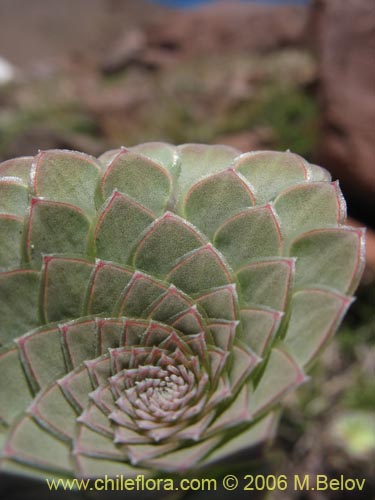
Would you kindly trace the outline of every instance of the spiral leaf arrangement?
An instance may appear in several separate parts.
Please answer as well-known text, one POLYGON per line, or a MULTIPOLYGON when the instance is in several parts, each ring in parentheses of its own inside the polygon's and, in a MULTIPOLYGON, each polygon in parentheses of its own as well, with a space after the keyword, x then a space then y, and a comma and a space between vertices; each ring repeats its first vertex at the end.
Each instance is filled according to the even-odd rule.
POLYGON ((363 269, 363 230, 345 226, 346 207, 338 186, 324 170, 289 152, 240 152, 229 147, 187 144, 177 147, 161 143, 147 143, 132 148, 109 151, 97 159, 82 153, 58 150, 42 151, 36 156, 6 161, 0 165, 0 432, 1 470, 44 478, 47 472, 76 477, 181 471, 209 464, 270 439, 275 427, 280 399, 306 380, 305 371, 335 331, 351 301, 363 269))

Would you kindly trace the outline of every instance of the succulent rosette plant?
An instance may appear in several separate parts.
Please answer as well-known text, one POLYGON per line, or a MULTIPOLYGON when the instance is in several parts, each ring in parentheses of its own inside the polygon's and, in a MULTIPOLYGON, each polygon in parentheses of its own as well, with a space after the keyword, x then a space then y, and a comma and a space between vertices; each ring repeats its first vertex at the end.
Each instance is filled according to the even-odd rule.
POLYGON ((0 164, 0 425, 1 470, 39 477, 52 473, 64 476, 88 477, 179 472, 208 465, 269 439, 275 428, 279 404, 284 395, 306 381, 305 371, 335 331, 349 305, 363 269, 363 230, 345 226, 345 203, 338 186, 324 170, 289 152, 252 152, 243 154, 229 147, 186 144, 178 147, 161 143, 149 143, 107 152, 98 159, 82 153, 58 150, 42 151, 35 157, 13 159, 0 164))

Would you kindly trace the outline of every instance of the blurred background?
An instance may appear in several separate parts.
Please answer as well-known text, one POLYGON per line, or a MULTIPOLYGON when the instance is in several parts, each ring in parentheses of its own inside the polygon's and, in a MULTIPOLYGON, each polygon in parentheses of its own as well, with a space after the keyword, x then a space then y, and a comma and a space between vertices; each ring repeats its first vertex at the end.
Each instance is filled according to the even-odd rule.
POLYGON ((350 223, 367 227, 367 265, 357 298, 338 334, 312 372, 312 380, 288 399, 278 435, 270 454, 277 474, 324 474, 368 479, 366 492, 292 492, 273 494, 274 499, 322 500, 354 498, 371 498, 374 491, 375 415, 375 237, 373 232, 375 204, 375 0, 277 0, 271 1, 147 0, 0 0, 0 161, 16 156, 33 155, 40 149, 67 148, 98 155, 107 149, 153 140, 164 140, 174 143, 197 142, 230 144, 244 151, 259 149, 291 150, 328 169, 339 181, 348 203, 350 223))

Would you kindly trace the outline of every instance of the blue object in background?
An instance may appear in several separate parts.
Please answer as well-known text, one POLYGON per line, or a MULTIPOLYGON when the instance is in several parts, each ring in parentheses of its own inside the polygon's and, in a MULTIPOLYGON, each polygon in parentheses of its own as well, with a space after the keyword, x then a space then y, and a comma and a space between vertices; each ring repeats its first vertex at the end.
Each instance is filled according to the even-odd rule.
MULTIPOLYGON (((203 4, 213 3, 213 0, 148 0, 154 3, 158 3, 166 5, 171 7, 188 8, 194 7, 203 4)), ((258 3, 277 4, 296 4, 305 5, 309 3, 309 0, 240 0, 246 2, 258 3)))

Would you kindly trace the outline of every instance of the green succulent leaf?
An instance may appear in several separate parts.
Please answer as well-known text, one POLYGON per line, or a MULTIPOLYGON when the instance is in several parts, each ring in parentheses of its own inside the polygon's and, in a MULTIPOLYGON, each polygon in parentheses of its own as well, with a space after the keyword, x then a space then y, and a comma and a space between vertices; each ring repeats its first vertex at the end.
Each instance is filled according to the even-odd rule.
POLYGON ((345 293, 352 293, 357 286, 364 267, 364 231, 360 229, 341 227, 337 228, 316 230, 306 233, 295 239, 292 243, 289 254, 297 257, 296 272, 296 286, 305 287, 316 285, 327 285, 345 293))
POLYGON ((121 264, 126 264, 130 259, 133 249, 141 234, 153 221, 155 217, 152 213, 144 207, 128 197, 115 190, 101 210, 93 233, 94 247, 95 255, 102 259, 117 262, 121 264))
POLYGON ((230 216, 246 208, 255 204, 254 197, 249 185, 232 168, 211 176, 201 181, 193 186, 188 193, 185 199, 183 209, 185 217, 189 220, 205 234, 212 239, 217 228, 230 216))
POLYGON ((82 312, 84 301, 85 292, 93 266, 90 262, 75 258, 68 258, 52 256, 44 256, 44 262, 42 276, 41 305, 41 315, 45 323, 72 318, 80 317, 82 312))
POLYGON ((293 185, 302 183, 309 179, 309 171, 308 164, 304 159, 297 155, 289 152, 259 151, 242 154, 234 164, 234 168, 246 178, 254 189, 257 204, 265 203, 272 200, 283 190, 293 185))
POLYGON ((84 311, 86 315, 105 313, 111 315, 119 296, 131 279, 133 275, 131 268, 125 268, 114 264, 110 262, 106 262, 98 259, 90 277, 90 283, 87 289, 87 293, 85 298, 84 311))
POLYGON ((39 198, 32 198, 26 234, 26 260, 35 268, 40 268, 42 261, 42 255, 56 253, 67 254, 86 255, 88 250, 88 235, 90 223, 88 219, 79 208, 74 206, 63 203, 51 201, 39 198))
POLYGON ((21 258, 21 254, 20 235, 22 235, 23 229, 23 222, 22 218, 9 214, 0 214, 0 232, 1 236, 0 245, 0 269, 6 270, 7 269, 11 269, 17 266, 21 258))
POLYGON ((107 199, 115 189, 127 195, 153 212, 158 215, 164 211, 168 202, 172 186, 172 180, 170 174, 159 164, 141 155, 122 149, 115 157, 107 168, 101 182, 101 191, 103 199, 107 199))
POLYGON ((32 166, 34 162, 34 157, 21 157, 19 158, 11 159, 4 162, 0 164, 0 177, 3 178, 9 177, 13 177, 21 179, 24 185, 28 186, 30 181, 30 174, 32 166))
POLYGON ((0 213, 4 213, 21 217, 25 215, 28 204, 28 193, 27 186, 22 183, 22 180, 16 177, 0 177, 0 213))
POLYGON ((24 373, 22 366, 19 362, 19 354, 16 346, 6 349, 3 348, 0 352, 0 365, 3 375, 2 383, 0 387, 0 399, 2 402, 0 413, 1 421, 9 425, 17 418, 32 401, 33 397, 28 381, 24 373), (12 401, 11 405, 6 405, 5 401, 12 401))
POLYGON ((16 269, 16 270, 0 273, 0 315, 1 319, 0 326, 0 343, 5 344, 9 341, 39 325, 39 313, 38 308, 39 300, 40 272, 27 269, 16 269))
POLYGON ((270 307, 274 309, 283 310, 286 308, 289 290, 293 284, 292 279, 295 269, 295 263, 294 259, 280 259, 276 260, 261 260, 257 262, 249 264, 241 268, 237 273, 240 289, 241 304, 245 306, 257 305, 270 307))
POLYGON ((62 349, 60 332, 57 325, 52 325, 41 327, 22 336, 16 339, 22 364, 31 386, 35 392, 61 377, 66 373, 66 364, 62 349), (41 357, 40 355, 41 350, 45 352, 47 356, 41 357))
POLYGON ((164 143, 160 142, 148 142, 131 147, 129 150, 136 153, 143 155, 153 161, 160 165, 166 169, 175 177, 178 171, 179 161, 179 157, 176 151, 176 147, 169 144, 164 143))
POLYGON ((265 309, 241 309, 240 313, 242 329, 238 337, 257 354, 263 356, 275 337, 281 320, 283 316, 283 312, 265 309))
POLYGON ((40 152, 33 163, 32 178, 32 183, 33 193, 35 197, 47 198, 52 201, 61 202, 78 207, 89 216, 95 214, 95 204, 94 195, 100 174, 100 168, 98 162, 93 158, 88 155, 81 153, 66 151, 53 150, 40 152))
POLYGON ((280 221, 281 230, 285 238, 311 230, 326 227, 332 227, 343 222, 345 218, 346 209, 344 200, 339 190, 337 183, 315 182, 314 183, 300 184, 284 191, 275 199, 274 206, 280 221))
POLYGON ((167 211, 164 216, 156 221, 145 234, 134 252, 133 261, 135 267, 151 274, 162 277, 169 271, 175 261, 189 252, 203 245, 205 241, 190 224, 188 224, 182 219, 167 211))
POLYGON ((211 146, 200 144, 186 144, 178 147, 177 152, 180 164, 180 171, 178 181, 177 195, 183 194, 202 177, 222 171, 231 166, 239 151, 227 146, 211 146))
POLYGON ((317 354, 328 339, 335 331, 342 318, 352 301, 351 298, 341 294, 334 290, 319 288, 301 290, 295 293, 292 299, 291 306, 291 316, 285 342, 294 358, 303 366, 309 363, 317 354))
POLYGON ((0 470, 41 479, 50 473, 62 477, 134 476, 186 471, 216 464, 248 449, 260 449, 276 433, 277 410, 284 396, 307 379, 305 372, 333 335, 350 304, 364 267, 364 231, 345 226, 345 204, 337 183, 332 183, 328 172, 289 152, 260 151, 242 154, 231 147, 190 144, 179 146, 155 142, 105 152, 98 160, 79 152, 53 150, 0 163, 0 373, 0 470))
POLYGON ((227 259, 229 263, 235 270, 245 265, 250 261, 265 257, 276 256, 280 254, 281 244, 281 236, 279 226, 270 204, 263 207, 256 207, 245 210, 230 218, 218 229, 214 236, 214 244, 224 255, 227 259))

